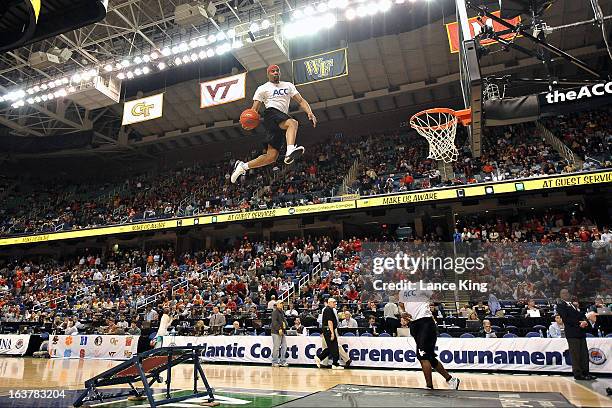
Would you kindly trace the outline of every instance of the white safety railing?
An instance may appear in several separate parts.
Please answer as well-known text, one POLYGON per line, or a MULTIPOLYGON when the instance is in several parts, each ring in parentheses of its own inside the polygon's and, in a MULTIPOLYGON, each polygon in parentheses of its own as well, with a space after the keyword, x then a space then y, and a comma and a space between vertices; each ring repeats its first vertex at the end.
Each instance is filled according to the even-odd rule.
POLYGON ((542 135, 546 142, 552 146, 568 163, 574 165, 579 169, 583 167, 584 162, 567 146, 556 136, 540 122, 536 122, 536 126, 542 135))

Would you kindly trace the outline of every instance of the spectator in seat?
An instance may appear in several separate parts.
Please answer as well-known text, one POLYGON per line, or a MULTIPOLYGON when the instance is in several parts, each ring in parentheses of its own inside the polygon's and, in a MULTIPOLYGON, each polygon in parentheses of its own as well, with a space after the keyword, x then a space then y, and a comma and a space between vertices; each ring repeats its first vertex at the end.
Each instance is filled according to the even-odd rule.
POLYGON ((232 328, 229 334, 230 335, 236 336, 240 336, 244 335, 244 329, 240 327, 240 325, 239 321, 234 321, 232 325, 232 328))
POLYGON ((158 320, 159 316, 157 312, 151 307, 153 306, 147 306, 147 311, 145 314, 145 321, 150 322, 154 322, 154 321, 158 320))
POLYGON ((133 335, 141 335, 141 329, 138 327, 136 322, 134 321, 132 321, 129 329, 127 330, 128 334, 133 335))
POLYGON ((596 312, 590 311, 586 313, 587 322, 588 324, 586 328, 586 333, 589 333, 596 337, 600 337, 600 332, 599 323, 597 322, 597 318, 598 314, 596 312))
POLYGON ((565 326, 561 317, 558 313, 555 316, 555 321, 551 323, 550 328, 549 326, 548 334, 549 338, 564 338, 565 336, 565 326))
POLYGON ((376 317, 372 315, 370 315, 368 319, 368 327, 370 330, 371 328, 374 335, 378 335, 378 325, 376 321, 376 317))
POLYGON ((73 321, 69 321, 68 323, 68 327, 65 329, 64 334, 67 335, 74 335, 78 334, 78 330, 75 326, 73 321))
POLYGON ((540 309, 536 306, 535 302, 533 299, 529 299, 528 303, 524 309, 523 314, 524 318, 535 317, 541 317, 540 309))
POLYGON ((226 319, 224 314, 220 313, 219 308, 220 307, 214 306, 211 314, 209 323, 210 331, 212 335, 218 335, 222 334, 222 330, 226 323, 226 319))
POLYGON ((386 329, 389 334, 394 335, 397 333, 397 328, 399 325, 398 317, 400 313, 398 305, 390 299, 388 303, 384 307, 384 317, 385 321, 386 329))
POLYGON ((295 308, 293 303, 289 303, 289 306, 285 312, 286 317, 295 317, 299 316, 299 314, 298 312, 295 308))
POLYGON ((486 319, 485 318, 482 322, 483 327, 482 328, 479 332, 479 337, 488 338, 496 338, 497 336, 494 330, 492 329, 490 320, 486 319))
POLYGON ((296 317, 294 323, 294 324, 291 328, 291 330, 295 330, 299 335, 304 335, 306 332, 305 327, 302 323, 300 318, 298 317, 296 317))
POLYGON ((469 320, 474 321, 478 321, 480 320, 476 312, 474 311, 473 311, 469 314, 468 319, 469 320))
POLYGON ((346 311, 344 314, 344 319, 340 322, 339 327, 342 328, 356 328, 358 327, 357 320, 353 319, 350 312, 346 311))
POLYGON ((274 310, 275 307, 277 302, 276 297, 275 295, 272 295, 270 300, 267 305, 267 309, 270 310, 274 310))
POLYGON ((194 326, 194 335, 197 336, 201 336, 205 335, 206 331, 206 327, 204 321, 202 320, 198 320, 194 326))

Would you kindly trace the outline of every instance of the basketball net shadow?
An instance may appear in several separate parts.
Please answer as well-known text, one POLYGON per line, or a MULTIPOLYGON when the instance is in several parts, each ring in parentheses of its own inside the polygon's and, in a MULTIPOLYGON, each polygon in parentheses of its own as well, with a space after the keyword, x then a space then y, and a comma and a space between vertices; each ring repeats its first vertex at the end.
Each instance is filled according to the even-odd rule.
POLYGON ((208 400, 199 404, 203 406, 217 406, 221 403, 216 401, 212 389, 207 380, 199 360, 200 352, 205 348, 202 346, 177 346, 173 347, 163 347, 144 352, 86 381, 84 390, 73 404, 76 408, 87 402, 95 401, 103 403, 115 398, 126 397, 131 401, 140 401, 147 400, 151 407, 182 401, 188 399, 208 396, 208 400), (194 368, 193 393, 176 397, 171 397, 171 384, 172 376, 171 369, 177 364, 192 363, 194 368), (154 400, 152 386, 154 382, 163 382, 161 375, 166 370, 166 382, 165 398, 154 400), (111 393, 103 392, 100 388, 128 383, 130 390, 111 393), (206 391, 198 391, 198 380, 203 381, 206 391), (138 383, 142 383, 142 388, 137 388, 138 383))

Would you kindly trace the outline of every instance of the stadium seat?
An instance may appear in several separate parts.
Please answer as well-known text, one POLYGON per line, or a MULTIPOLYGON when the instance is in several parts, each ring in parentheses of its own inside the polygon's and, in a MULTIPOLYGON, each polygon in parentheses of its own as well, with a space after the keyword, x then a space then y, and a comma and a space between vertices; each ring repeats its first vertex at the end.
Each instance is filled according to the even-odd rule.
POLYGON ((586 333, 586 337, 592 338, 597 336, 594 336, 594 335, 590 333, 586 333))
POLYGON ((492 324, 491 329, 494 331, 498 332, 502 330, 500 326, 494 325, 493 326, 492 324))
POLYGON ((605 337, 608 338, 612 338, 612 333, 608 333, 605 337))
POLYGON ((451 337, 453 336, 448 333, 441 333, 439 336, 439 337, 444 338, 453 338, 451 337))
POLYGON ((372 334, 368 332, 365 332, 361 334, 361 337, 373 337, 373 335, 372 334))
POLYGON ((506 325, 505 328, 508 332, 515 333, 519 330, 518 329, 516 326, 510 325, 506 325))
POLYGON ((311 336, 320 336, 320 333, 316 332, 312 332, 308 335, 311 336))
POLYGON ((390 337, 392 336, 388 333, 384 332, 380 334, 379 337, 390 337))
POLYGON ((545 326, 541 325, 536 325, 532 328, 535 330, 536 330, 541 333, 542 337, 547 337, 547 329, 545 326))
POLYGON ((475 338, 475 336, 473 334, 469 333, 464 333, 460 335, 460 338, 475 338))
POLYGON ((530 338, 535 338, 533 337, 541 338, 542 336, 539 332, 535 332, 531 331, 533 332, 528 332, 525 337, 530 338))
POLYGON ((347 332, 341 335, 344 337, 355 337, 355 334, 352 332, 347 332))
POLYGON ((512 333, 507 333, 502 336, 504 338, 517 338, 518 336, 516 334, 512 333))

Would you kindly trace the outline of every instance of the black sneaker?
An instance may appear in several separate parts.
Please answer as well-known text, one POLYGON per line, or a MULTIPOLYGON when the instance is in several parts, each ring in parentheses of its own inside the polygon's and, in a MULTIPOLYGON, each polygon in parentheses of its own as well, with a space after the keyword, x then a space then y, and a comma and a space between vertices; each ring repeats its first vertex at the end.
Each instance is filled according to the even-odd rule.
POLYGON ((352 362, 353 361, 349 359, 349 360, 345 362, 344 366, 345 368, 349 368, 352 362))

